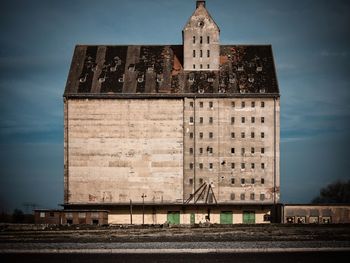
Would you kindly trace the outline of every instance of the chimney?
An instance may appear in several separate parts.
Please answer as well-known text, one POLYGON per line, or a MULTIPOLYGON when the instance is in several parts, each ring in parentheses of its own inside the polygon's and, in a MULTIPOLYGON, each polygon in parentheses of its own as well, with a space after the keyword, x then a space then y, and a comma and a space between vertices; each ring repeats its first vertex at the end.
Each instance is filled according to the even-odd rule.
POLYGON ((198 6, 203 6, 205 9, 205 1, 196 1, 196 8, 200 7, 198 6))

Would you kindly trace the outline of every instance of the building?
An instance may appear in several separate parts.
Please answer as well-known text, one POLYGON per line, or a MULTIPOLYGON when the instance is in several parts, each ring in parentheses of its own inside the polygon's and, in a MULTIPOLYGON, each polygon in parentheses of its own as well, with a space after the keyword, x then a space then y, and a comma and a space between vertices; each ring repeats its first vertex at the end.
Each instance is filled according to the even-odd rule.
POLYGON ((155 46, 133 45, 126 46, 80 45, 75 47, 64 95, 64 210, 108 210, 108 223, 123 224, 199 223, 208 221, 212 223, 268 223, 279 201, 280 189, 280 97, 271 45, 220 45, 220 29, 208 12, 204 1, 197 1, 195 10, 183 29, 183 45, 161 45, 155 46))

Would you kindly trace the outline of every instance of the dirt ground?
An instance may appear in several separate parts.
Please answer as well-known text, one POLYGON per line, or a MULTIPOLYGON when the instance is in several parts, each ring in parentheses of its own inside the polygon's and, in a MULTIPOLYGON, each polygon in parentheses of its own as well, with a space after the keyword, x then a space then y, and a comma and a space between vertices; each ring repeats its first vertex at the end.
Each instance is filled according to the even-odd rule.
POLYGON ((130 226, 125 225, 121 226, 60 226, 38 225, 22 225, 0 224, 0 243, 10 243, 14 242, 29 243, 43 243, 76 242, 83 243, 102 242, 106 243, 127 242, 217 242, 248 241, 350 241, 350 225, 292 225, 280 224, 258 225, 207 225, 185 226, 166 226, 162 225, 152 226, 130 226))

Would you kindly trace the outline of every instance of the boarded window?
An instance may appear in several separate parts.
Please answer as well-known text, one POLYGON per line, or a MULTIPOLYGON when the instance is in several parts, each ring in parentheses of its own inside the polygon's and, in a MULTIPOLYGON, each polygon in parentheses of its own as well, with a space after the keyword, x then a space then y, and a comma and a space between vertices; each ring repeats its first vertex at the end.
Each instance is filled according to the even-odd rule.
POLYGON ((240 196, 241 201, 242 200, 245 200, 245 194, 243 192, 240 196))

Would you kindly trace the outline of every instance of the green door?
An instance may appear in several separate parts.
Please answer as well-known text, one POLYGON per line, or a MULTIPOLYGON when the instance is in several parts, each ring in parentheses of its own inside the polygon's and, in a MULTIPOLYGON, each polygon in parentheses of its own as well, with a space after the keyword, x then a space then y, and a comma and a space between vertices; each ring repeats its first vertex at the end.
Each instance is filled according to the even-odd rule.
POLYGON ((167 220, 169 224, 180 224, 180 212, 178 211, 169 211, 167 215, 167 220))
POLYGON ((233 219, 232 212, 233 211, 222 211, 220 214, 220 224, 232 224, 233 219))
POLYGON ((243 211, 243 223, 246 224, 254 224, 255 222, 255 212, 253 211, 243 211))
POLYGON ((195 213, 191 213, 190 216, 190 224, 195 224, 195 213))

